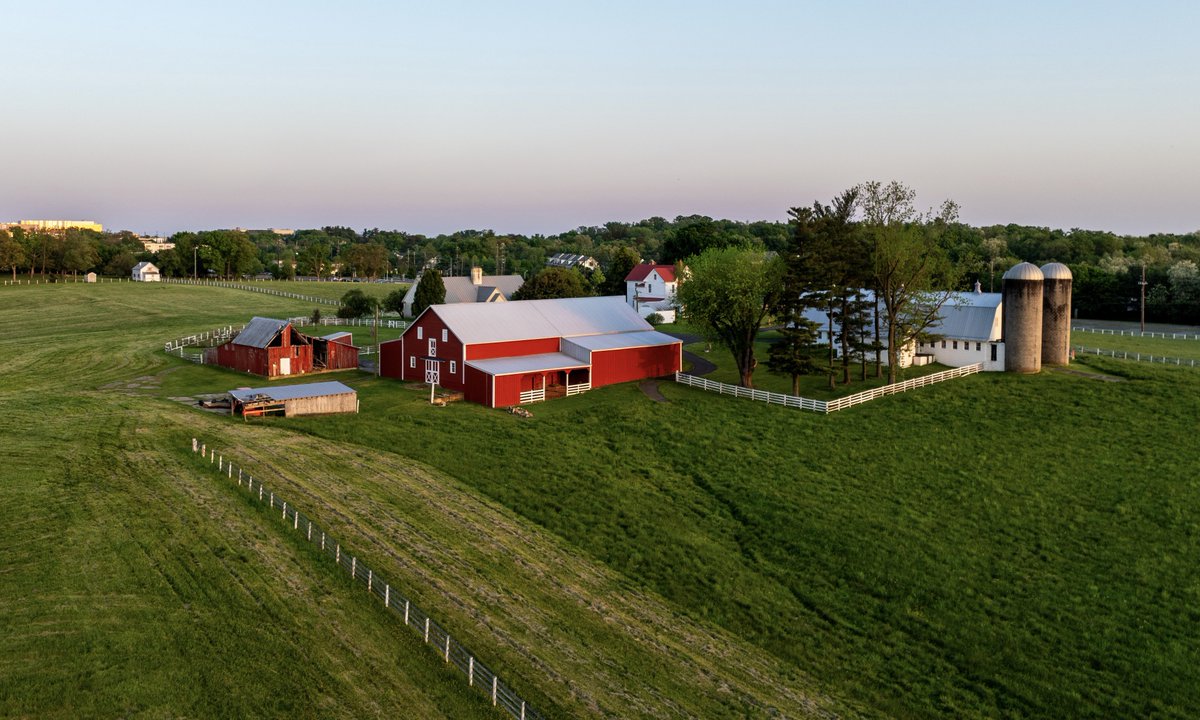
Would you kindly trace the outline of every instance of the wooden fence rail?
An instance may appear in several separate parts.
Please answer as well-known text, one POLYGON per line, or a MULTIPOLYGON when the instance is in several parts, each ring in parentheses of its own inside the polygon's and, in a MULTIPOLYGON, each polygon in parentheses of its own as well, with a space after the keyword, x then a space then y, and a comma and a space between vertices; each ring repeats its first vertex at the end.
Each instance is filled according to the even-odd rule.
POLYGON ((1197 366, 1197 360, 1135 352, 1116 350, 1109 350, 1098 348, 1089 348, 1082 346, 1072 346, 1073 350, 1078 354, 1090 355, 1120 359, 1180 366, 1193 368, 1197 366))
POLYGON ((1179 339, 1200 340, 1200 334, 1188 333, 1174 333, 1147 331, 1140 331, 1116 329, 1081 327, 1072 327, 1072 332, 1084 332, 1094 334, 1121 336, 1140 337, 1171 339, 1179 339))

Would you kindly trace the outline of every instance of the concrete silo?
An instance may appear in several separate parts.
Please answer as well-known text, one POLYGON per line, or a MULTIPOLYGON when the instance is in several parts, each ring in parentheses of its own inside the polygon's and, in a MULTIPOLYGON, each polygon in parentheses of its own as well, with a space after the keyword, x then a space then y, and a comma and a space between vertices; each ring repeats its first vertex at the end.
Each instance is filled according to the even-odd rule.
POLYGON ((1003 277, 1003 321, 1002 332, 1005 345, 1005 372, 1034 373, 1040 371, 1042 348, 1043 274, 1037 266, 1027 262, 1022 262, 1008 270, 1003 277))
POLYGON ((1072 273, 1066 265, 1059 263, 1049 263, 1040 268, 1044 278, 1043 293, 1041 354, 1041 363, 1045 365, 1065 365, 1069 363, 1070 349, 1071 309, 1072 289, 1072 273))

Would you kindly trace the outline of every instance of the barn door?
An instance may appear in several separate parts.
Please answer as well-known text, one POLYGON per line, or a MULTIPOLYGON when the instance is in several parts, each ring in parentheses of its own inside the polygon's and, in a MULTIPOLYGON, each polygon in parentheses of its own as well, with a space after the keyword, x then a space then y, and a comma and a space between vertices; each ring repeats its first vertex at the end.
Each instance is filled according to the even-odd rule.
POLYGON ((280 374, 283 375, 291 375, 291 357, 281 357, 279 362, 280 374))
POLYGON ((439 364, 437 360, 425 360, 425 381, 427 384, 434 385, 439 384, 440 380, 439 364))

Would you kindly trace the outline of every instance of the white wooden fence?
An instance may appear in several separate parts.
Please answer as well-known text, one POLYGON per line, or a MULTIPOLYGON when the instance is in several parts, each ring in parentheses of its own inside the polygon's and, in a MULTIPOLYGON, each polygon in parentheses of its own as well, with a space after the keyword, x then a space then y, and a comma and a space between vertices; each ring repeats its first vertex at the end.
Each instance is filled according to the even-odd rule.
POLYGON ((542 720, 542 716, 495 673, 478 660, 474 653, 452 638, 448 630, 442 627, 348 549, 276 493, 235 465, 193 437, 192 450, 210 467, 245 490, 250 499, 266 505, 269 510, 279 513, 284 526, 318 548, 324 555, 349 574, 351 580, 362 587, 397 618, 403 620, 405 628, 415 633, 444 663, 453 665, 465 675, 469 685, 485 695, 494 707, 501 708, 516 720, 542 720))
POLYGON ((675 380, 682 384, 712 392, 750 399, 828 414, 886 396, 980 372, 983 367, 982 362, 952 369, 865 391, 833 400, 825 401, 743 387, 714 381, 682 373, 676 373, 675 380))
POLYGON ((1112 329, 1081 327, 1072 327, 1072 332, 1083 332, 1095 334, 1122 336, 1160 338, 1167 339, 1179 339, 1200 340, 1200 334, 1186 333, 1174 333, 1112 329))
POLYGON ((1090 355, 1137 361, 1189 367, 1196 367, 1198 362, 1194 359, 1188 359, 1143 353, 1103 349, 1099 348, 1089 348, 1082 346, 1072 346, 1073 350, 1078 354, 1090 355))

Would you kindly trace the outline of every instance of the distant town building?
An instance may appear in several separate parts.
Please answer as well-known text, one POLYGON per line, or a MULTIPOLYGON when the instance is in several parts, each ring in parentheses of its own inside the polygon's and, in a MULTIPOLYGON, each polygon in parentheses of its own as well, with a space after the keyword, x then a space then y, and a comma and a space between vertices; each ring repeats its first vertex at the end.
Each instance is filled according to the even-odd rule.
POLYGON ((594 257, 580 254, 568 253, 558 253, 547 259, 546 266, 551 267, 570 268, 575 267, 589 271, 594 271, 600 266, 594 257))
POLYGON ((67 229, 77 229, 92 230, 98 232, 103 232, 102 224, 87 220, 20 220, 16 222, 0 223, 0 227, 7 229, 19 228, 29 231, 63 231, 67 229))
POLYGON ((141 241, 146 252, 157 253, 165 250, 169 250, 175 248, 175 243, 169 242, 167 238, 159 236, 139 236, 139 240, 141 241))

